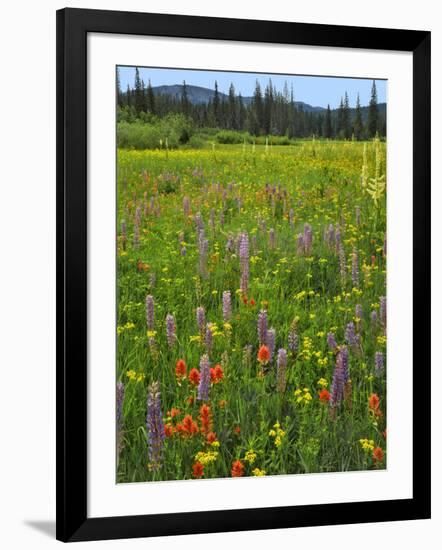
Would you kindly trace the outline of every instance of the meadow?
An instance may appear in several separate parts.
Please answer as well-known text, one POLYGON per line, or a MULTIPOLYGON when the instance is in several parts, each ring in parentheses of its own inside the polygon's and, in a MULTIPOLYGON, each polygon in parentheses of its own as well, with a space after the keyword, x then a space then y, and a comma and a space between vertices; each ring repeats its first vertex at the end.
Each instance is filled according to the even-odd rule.
POLYGON ((385 175, 386 144, 375 139, 368 142, 298 140, 294 145, 210 144, 197 150, 169 149, 163 142, 157 150, 117 150, 117 160, 117 483, 364 470, 386 468, 386 208, 385 175))

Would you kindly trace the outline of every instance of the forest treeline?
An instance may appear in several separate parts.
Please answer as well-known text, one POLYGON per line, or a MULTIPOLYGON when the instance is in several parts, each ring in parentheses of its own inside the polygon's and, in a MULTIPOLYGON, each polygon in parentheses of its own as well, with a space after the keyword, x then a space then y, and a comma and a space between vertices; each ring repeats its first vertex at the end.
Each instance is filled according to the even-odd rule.
POLYGON ((357 140, 372 139, 376 134, 384 139, 386 135, 385 109, 381 109, 378 103, 376 84, 373 80, 370 101, 368 107, 361 107, 358 93, 355 109, 350 107, 346 90, 341 99, 339 108, 332 110, 329 105, 323 110, 307 110, 295 101, 293 88, 289 90, 287 82, 281 91, 277 90, 270 79, 263 91, 258 80, 252 98, 244 99, 241 94, 237 94, 233 82, 227 95, 219 92, 216 80, 212 96, 207 102, 193 102, 189 99, 188 86, 185 81, 180 87, 180 94, 156 93, 152 87, 150 81, 146 85, 140 77, 138 68, 136 68, 133 88, 128 85, 125 91, 121 90, 119 74, 117 69, 117 98, 118 122, 131 123, 136 122, 157 124, 159 120, 172 115, 181 115, 196 128, 215 128, 228 131, 247 132, 253 136, 284 136, 290 139, 312 137, 331 139, 353 139, 357 140))

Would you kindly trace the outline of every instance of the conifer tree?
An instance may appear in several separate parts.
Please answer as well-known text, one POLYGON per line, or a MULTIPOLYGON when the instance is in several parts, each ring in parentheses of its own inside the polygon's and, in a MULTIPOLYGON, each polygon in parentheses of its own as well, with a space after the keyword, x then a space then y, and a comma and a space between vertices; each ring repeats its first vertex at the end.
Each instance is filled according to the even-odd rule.
POLYGON ((355 115, 353 125, 353 132, 356 140, 361 140, 363 136, 363 126, 361 109, 359 92, 357 98, 355 111, 355 115))
POLYGON ((378 120, 379 116, 378 111, 377 97, 377 93, 376 84, 374 80, 373 81, 371 92, 371 98, 369 103, 369 107, 367 125, 367 133, 369 138, 374 138, 378 129, 378 120))
POLYGON ((218 86, 217 81, 215 81, 215 85, 213 101, 212 105, 213 113, 213 118, 214 124, 217 128, 220 124, 220 102, 218 90, 218 86))
POLYGON ((152 114, 156 113, 155 112, 155 99, 150 79, 149 78, 146 94, 146 104, 147 112, 149 112, 152 114))
POLYGON ((328 103, 327 107, 324 124, 323 131, 323 136, 329 140, 332 136, 332 126, 331 113, 330 106, 328 103))
POLYGON ((347 92, 345 92, 343 107, 342 116, 342 129, 343 137, 346 139, 350 139, 351 135, 350 114, 349 102, 349 98, 347 92))
POLYGON ((141 113, 144 109, 144 97, 143 88, 139 73, 138 67, 136 67, 135 72, 134 96, 134 104, 137 114, 141 113))

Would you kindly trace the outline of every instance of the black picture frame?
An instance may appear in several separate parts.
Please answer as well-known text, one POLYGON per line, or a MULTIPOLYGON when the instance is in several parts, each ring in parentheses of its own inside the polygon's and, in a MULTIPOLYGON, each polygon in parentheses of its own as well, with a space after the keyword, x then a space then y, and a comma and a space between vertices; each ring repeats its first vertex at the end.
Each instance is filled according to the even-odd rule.
POLYGON ((430 518, 430 192, 430 32, 297 23, 74 9, 64 9, 57 12, 57 493, 57 538, 63 542, 247 530, 430 518), (196 512, 114 517, 88 518, 87 509, 87 159, 87 33, 103 33, 212 39, 319 46, 406 51, 413 55, 413 386, 427 389, 425 400, 415 391, 413 397, 413 495, 411 499, 196 512))

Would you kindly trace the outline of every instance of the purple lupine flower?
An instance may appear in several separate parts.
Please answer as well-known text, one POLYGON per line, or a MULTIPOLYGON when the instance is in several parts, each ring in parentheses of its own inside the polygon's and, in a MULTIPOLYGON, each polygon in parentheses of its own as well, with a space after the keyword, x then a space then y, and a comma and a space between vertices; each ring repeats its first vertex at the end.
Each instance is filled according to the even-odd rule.
POLYGON ((299 255, 303 255, 305 250, 305 247, 304 238, 302 234, 298 234, 297 241, 297 254, 299 255))
POLYGON ((378 320, 377 312, 374 310, 372 310, 370 315, 371 323, 371 327, 374 332, 377 328, 378 320))
POLYGON ((209 397, 210 379, 211 381, 210 372, 210 366, 208 354, 204 354, 200 360, 200 380, 198 388, 198 395, 196 399, 206 401, 210 398, 209 397))
POLYGON ((185 246, 181 246, 180 253, 181 256, 186 256, 187 252, 187 250, 185 246))
POLYGON ((149 331, 153 331, 154 329, 154 299, 152 295, 147 295, 146 298, 146 317, 147 327, 149 331))
POLYGON ((183 199, 183 211, 185 216, 189 216, 190 212, 190 200, 188 196, 184 196, 183 199))
POLYGON ((271 249, 275 248, 275 232, 274 228, 270 228, 269 233, 269 245, 271 249))
POLYGON ((342 283, 344 284, 346 279, 346 261, 345 252, 342 243, 340 243, 338 249, 339 260, 340 270, 340 274, 342 283))
POLYGON ((312 249, 312 242, 313 238, 312 229, 310 225, 311 224, 306 223, 304 226, 304 237, 305 253, 310 256, 312 249))
POLYGON ((360 225, 361 221, 360 219, 361 211, 359 206, 356 206, 355 209, 355 215, 356 225, 360 225))
POLYGON ((344 378, 344 382, 347 383, 349 380, 349 358, 348 349, 346 346, 342 346, 339 351, 338 356, 338 362, 340 362, 343 373, 344 378))
POLYGON ((342 247, 341 232, 340 226, 338 222, 336 225, 335 232, 335 240, 336 250, 339 254, 339 249, 342 247))
POLYGON ((204 238, 204 231, 200 235, 201 237, 199 241, 199 270, 202 277, 207 277, 207 264, 208 244, 208 240, 204 238))
POLYGON ((135 222, 137 225, 141 225, 142 218, 142 214, 141 207, 139 206, 137 206, 135 213, 135 222))
POLYGON ((134 225, 134 226, 133 245, 134 249, 138 249, 139 247, 140 232, 139 225, 136 221, 134 225))
POLYGON ((279 348, 277 356, 277 386, 280 393, 284 393, 286 386, 286 377, 287 355, 287 351, 283 348, 279 348))
POLYGON ((331 387, 329 404, 332 411, 342 402, 344 396, 345 382, 345 373, 342 359, 340 350, 337 356, 336 363, 334 370, 331 387))
POLYGON ((219 215, 219 222, 221 227, 223 226, 225 222, 225 217, 224 212, 222 209, 219 215))
POLYGON ((288 335, 288 347, 291 352, 294 353, 297 351, 299 343, 299 339, 297 331, 297 324, 295 320, 291 325, 288 335))
POLYGON ((197 323, 200 333, 203 333, 205 325, 205 311, 203 307, 199 306, 196 310, 196 317, 197 323))
POLYGON ((121 238, 124 250, 126 247, 127 236, 126 221, 123 219, 121 222, 121 238))
POLYGON ((224 322, 229 322, 231 318, 232 313, 231 298, 231 292, 229 291, 224 291, 223 294, 222 300, 223 318, 224 322))
POLYGON ((123 414, 122 410, 124 399, 125 391, 125 387, 123 381, 118 381, 116 391, 116 412, 117 430, 120 431, 122 427, 123 419, 123 414))
POLYGON ((251 245, 252 251, 255 255, 256 254, 257 248, 257 237, 255 233, 251 238, 251 245))
POLYGON ((384 331, 386 330, 387 320, 387 305, 386 298, 387 297, 384 296, 380 297, 380 321, 384 331))
POLYGON ((293 229, 294 227, 294 211, 292 207, 289 212, 289 220, 290 228, 293 229))
POLYGON ((258 315, 258 322, 257 326, 258 330, 258 336, 259 344, 260 346, 265 345, 266 345, 267 341, 267 328, 268 324, 267 317, 267 311, 265 310, 261 310, 258 315))
POLYGON ((376 376, 380 376, 382 374, 384 367, 384 360, 383 353, 378 351, 375 354, 375 372, 376 376))
POLYGON ((125 391, 125 387, 123 382, 119 381, 117 384, 116 393, 116 412, 117 434, 116 433, 117 441, 117 451, 119 456, 123 446, 122 440, 123 418, 123 406, 125 391))
POLYGON ((174 316, 170 314, 167 314, 166 319, 166 329, 168 345, 171 347, 174 345, 176 338, 176 329, 174 316))
POLYGON ((160 395, 159 388, 159 382, 153 382, 149 387, 147 399, 147 416, 146 420, 147 428, 148 454, 149 453, 150 466, 152 470, 158 470, 161 464, 165 436, 164 425, 162 416, 160 395))
POLYGON ((225 247, 227 252, 233 252, 235 247, 234 243, 234 239, 232 235, 229 235, 226 243, 226 247, 225 247))
POLYGON ((337 344, 334 333, 330 332, 327 335, 327 343, 331 351, 335 351, 337 348, 337 344))
POLYGON ((359 262, 358 253, 356 249, 353 249, 352 258, 352 281, 353 287, 358 288, 359 286, 359 262))
POLYGON ((324 230, 324 241, 326 245, 330 248, 333 248, 335 244, 335 232, 333 224, 328 225, 324 230))
POLYGON ((266 339, 266 343, 269 350, 270 357, 269 362, 272 360, 275 349, 276 332, 274 328, 270 328, 267 332, 266 339))
POLYGON ((247 233, 243 233, 240 239, 239 250, 239 254, 241 271, 241 275, 240 288, 243 293, 247 293, 248 289, 249 277, 249 241, 247 233))
POLYGON ((355 326, 353 322, 351 322, 347 324, 345 331, 345 339, 348 345, 354 348, 357 346, 358 342, 358 336, 355 331, 355 326))
POLYGON ((386 257, 387 255, 387 235, 385 232, 384 236, 383 251, 383 256, 386 257))
POLYGON ((206 327, 205 336, 205 341, 206 349, 209 354, 212 350, 213 344, 213 336, 210 323, 207 323, 206 327))
POLYGON ((362 320, 363 316, 363 311, 362 306, 361 304, 357 304, 355 307, 355 317, 358 322, 359 322, 362 320))

